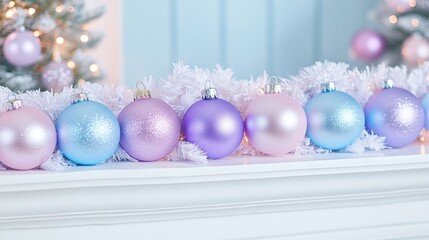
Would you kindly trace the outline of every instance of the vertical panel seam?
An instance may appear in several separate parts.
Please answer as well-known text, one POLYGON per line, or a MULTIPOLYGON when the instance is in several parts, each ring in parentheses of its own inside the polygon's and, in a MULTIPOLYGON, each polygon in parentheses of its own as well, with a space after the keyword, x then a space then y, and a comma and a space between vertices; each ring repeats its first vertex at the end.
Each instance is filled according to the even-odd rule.
POLYGON ((266 0, 266 29, 267 27, 266 34, 266 49, 267 55, 266 53, 267 62, 266 71, 270 74, 277 74, 274 70, 275 59, 274 58, 274 37, 275 39, 274 32, 275 25, 274 16, 274 1, 272 0, 266 0))
POLYGON ((175 62, 178 61, 177 56, 178 45, 177 40, 178 40, 177 31, 178 24, 177 23, 178 18, 177 15, 177 1, 175 0, 170 0, 170 37, 171 57, 171 62, 170 64, 175 62))
POLYGON ((313 62, 321 60, 321 48, 323 44, 322 45, 323 38, 321 29, 323 28, 323 8, 322 3, 324 1, 318 0, 313 0, 313 7, 314 5, 313 12, 314 19, 313 22, 313 28, 314 36, 312 42, 313 40, 313 54, 314 52, 313 59, 312 63, 313 62))
POLYGON ((226 25, 226 4, 225 0, 219 0, 218 10, 219 38, 220 60, 220 64, 224 67, 228 67, 227 65, 226 52, 226 42, 227 38, 226 25))

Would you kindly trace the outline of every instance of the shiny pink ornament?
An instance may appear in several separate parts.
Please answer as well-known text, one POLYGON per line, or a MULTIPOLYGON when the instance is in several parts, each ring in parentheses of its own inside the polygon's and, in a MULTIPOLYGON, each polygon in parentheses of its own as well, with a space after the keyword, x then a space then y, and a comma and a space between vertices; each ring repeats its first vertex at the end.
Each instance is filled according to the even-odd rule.
POLYGON ((361 61, 370 62, 374 61, 381 57, 384 52, 386 47, 386 43, 385 39, 381 34, 376 31, 369 29, 364 29, 359 31, 353 36, 351 44, 351 52, 353 57, 361 61))
POLYGON ((141 94, 135 98, 136 100, 127 105, 121 112, 118 118, 121 130, 120 144, 122 148, 126 152, 132 157, 141 161, 155 161, 161 159, 174 150, 179 141, 180 135, 180 121, 175 111, 166 103, 161 100, 150 98, 149 92, 146 90, 144 91, 137 91, 141 94))
POLYGON ((20 100, 14 100, 10 102, 10 110, 4 113, 0 117, 0 161, 9 168, 20 170, 27 170, 36 168, 48 159, 55 150, 57 137, 55 127, 51 119, 44 113, 36 108, 28 107, 22 107, 20 100))
POLYGON ((289 96, 280 93, 280 85, 267 85, 266 94, 255 99, 248 107, 245 114, 245 130, 247 138, 253 147, 259 151, 266 154, 280 156, 292 151, 299 145, 304 138, 307 126, 307 121, 305 113, 300 103, 289 96))
POLYGON ((35 64, 41 57, 41 53, 42 49, 41 44, 39 38, 35 37, 32 31, 23 31, 19 30, 9 34, 6 38, 3 44, 3 54, 7 61, 13 65, 17 67, 26 67, 35 64))
POLYGON ((404 62, 411 66, 417 66, 423 64, 424 62, 429 60, 429 41, 425 38, 420 35, 416 34, 414 34, 407 38, 404 42, 402 46, 402 54, 404 62))

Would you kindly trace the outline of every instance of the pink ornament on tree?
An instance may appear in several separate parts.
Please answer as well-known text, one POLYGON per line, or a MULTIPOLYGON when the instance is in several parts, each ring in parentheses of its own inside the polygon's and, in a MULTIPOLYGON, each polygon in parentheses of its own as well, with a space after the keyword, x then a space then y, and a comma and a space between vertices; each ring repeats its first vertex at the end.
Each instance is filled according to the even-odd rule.
POLYGON ((3 53, 7 61, 13 65, 17 67, 26 67, 34 64, 40 59, 41 55, 41 43, 39 39, 34 36, 32 32, 19 30, 11 33, 7 36, 3 45, 3 53))
POLYGON ((361 61, 369 62, 374 61, 381 57, 385 50, 386 46, 386 42, 384 37, 379 33, 373 30, 369 29, 365 29, 357 32, 354 36, 352 40, 351 47, 351 52, 353 57, 361 61))
POLYGON ((398 12, 405 12, 416 6, 416 0, 384 0, 385 4, 390 8, 398 12))
POLYGON ((424 62, 429 60, 429 41, 425 38, 422 36, 418 34, 413 34, 405 40, 402 46, 402 54, 404 62, 405 62, 409 65, 414 67, 423 64, 424 62))
POLYGON ((51 119, 43 112, 35 108, 22 106, 21 100, 15 99, 7 103, 7 111, 0 116, 0 161, 9 168, 20 170, 27 170, 35 168, 39 166, 48 159, 55 150, 57 137, 55 127, 51 119))

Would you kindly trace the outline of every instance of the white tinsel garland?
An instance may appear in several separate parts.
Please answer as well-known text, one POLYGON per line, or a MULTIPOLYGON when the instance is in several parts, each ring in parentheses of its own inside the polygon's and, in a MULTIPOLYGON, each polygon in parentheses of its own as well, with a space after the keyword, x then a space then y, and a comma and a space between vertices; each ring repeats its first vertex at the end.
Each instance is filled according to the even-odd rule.
MULTIPOLYGON (((279 78, 285 94, 289 94, 304 106, 309 99, 320 92, 320 84, 328 82, 336 82, 337 89, 348 93, 355 97, 363 106, 374 91, 381 89, 384 80, 391 79, 395 81, 396 86, 407 89, 420 98, 428 92, 429 70, 429 62, 410 71, 405 66, 397 67, 388 67, 382 64, 376 67, 362 70, 351 68, 346 63, 317 62, 313 66, 302 69, 297 75, 286 78, 279 78)), ((198 68, 192 68, 180 62, 175 64, 173 72, 165 78, 156 80, 151 77, 142 79, 143 84, 152 92, 152 97, 161 99, 168 103, 177 113, 181 119, 186 111, 192 104, 201 99, 201 93, 208 79, 217 90, 219 97, 231 102, 243 114, 248 105, 257 97, 263 94, 263 88, 267 83, 269 76, 266 72, 254 79, 244 80, 235 79, 232 69, 224 69, 218 66, 213 70, 198 68)), ((65 87, 62 92, 58 93, 35 91, 28 91, 24 93, 18 93, 17 97, 22 99, 24 105, 37 108, 47 113, 54 122, 63 109, 70 105, 70 97, 78 90, 71 87, 65 87)), ((80 86, 81 90, 87 94, 91 100, 98 101, 106 105, 117 115, 129 103, 133 100, 133 91, 123 86, 113 86, 98 84, 86 83, 80 86)), ((175 150, 164 159, 170 161, 186 161, 204 164, 208 161, 207 156, 197 145, 181 141, 175 150)), ((341 151, 359 153, 370 150, 375 151, 386 149, 383 137, 377 136, 364 130, 359 139, 341 151)), ((59 149, 40 167, 46 170, 59 171, 67 167, 76 165, 64 158, 59 149)), ((329 152, 311 144, 310 139, 305 138, 293 153, 298 154, 321 154, 329 152)), ((249 144, 246 137, 233 155, 262 155, 249 144)), ((120 161, 136 161, 119 147, 115 154, 105 162, 120 161)), ((12 92, 4 87, 0 87, 0 101, 4 103, 9 99, 12 92)), ((6 169, 0 165, 0 170, 6 169)))

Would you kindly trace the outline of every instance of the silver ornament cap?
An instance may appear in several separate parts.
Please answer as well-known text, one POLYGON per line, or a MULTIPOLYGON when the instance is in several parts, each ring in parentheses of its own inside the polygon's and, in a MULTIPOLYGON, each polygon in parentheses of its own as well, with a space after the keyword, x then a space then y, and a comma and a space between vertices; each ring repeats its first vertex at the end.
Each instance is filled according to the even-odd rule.
POLYGON ((205 100, 216 99, 217 97, 217 90, 211 86, 211 83, 208 79, 205 83, 205 90, 202 91, 202 98, 205 100))
POLYGON ((16 98, 12 100, 9 100, 5 105, 5 107, 6 111, 10 111, 19 109, 23 107, 23 105, 21 99, 16 99, 16 98))
POLYGON ((383 89, 385 89, 394 88, 395 86, 394 81, 392 79, 388 79, 384 81, 383 82, 383 89))
POLYGON ((281 85, 279 83, 278 78, 274 76, 270 76, 268 80, 268 84, 266 84, 265 89, 265 94, 280 94, 282 90, 281 85))
POLYGON ((76 103, 84 101, 88 101, 89 99, 87 94, 82 92, 72 95, 71 100, 72 103, 76 103))
POLYGON ((136 84, 136 89, 137 89, 135 93, 134 94, 134 100, 137 100, 151 98, 151 93, 146 87, 142 81, 138 81, 136 84))
POLYGON ((329 92, 336 91, 336 87, 334 82, 327 82, 329 83, 325 83, 321 84, 321 91, 324 92, 329 92))

